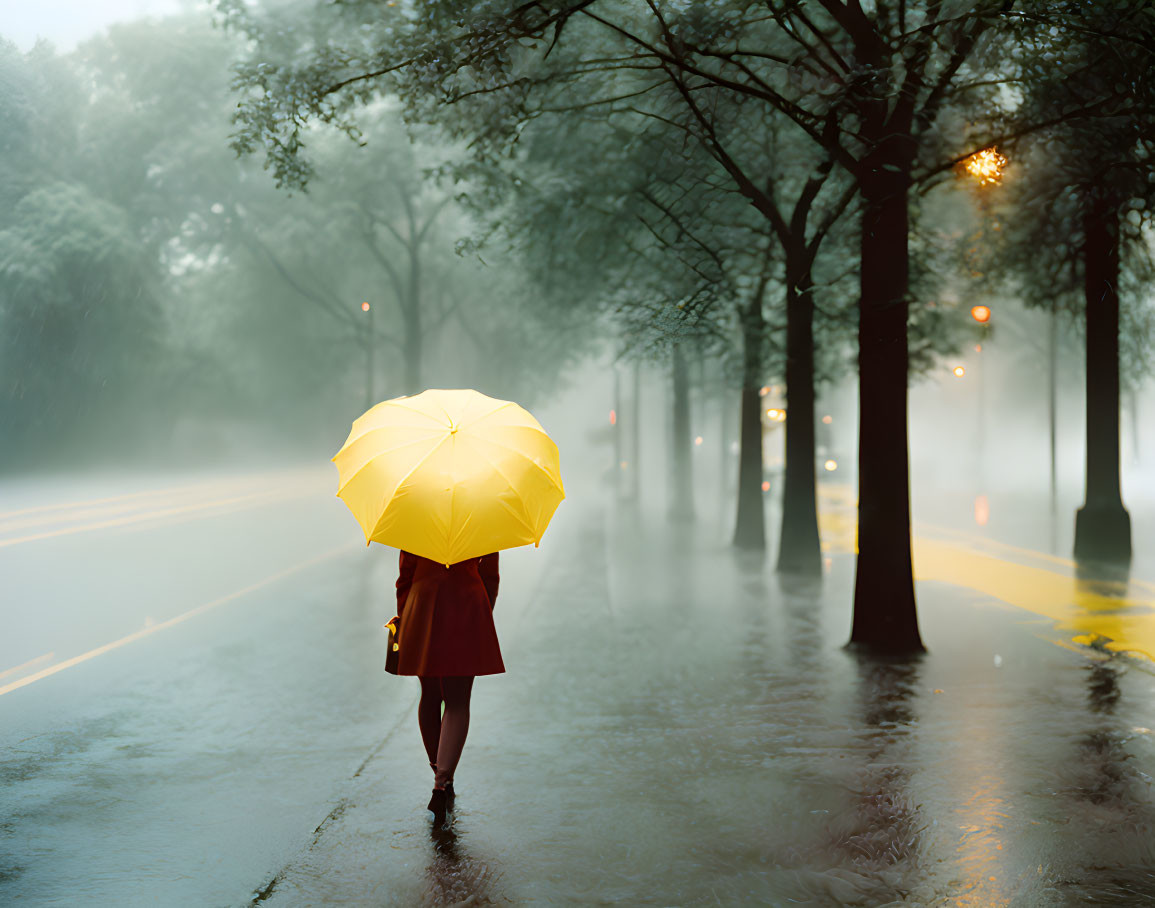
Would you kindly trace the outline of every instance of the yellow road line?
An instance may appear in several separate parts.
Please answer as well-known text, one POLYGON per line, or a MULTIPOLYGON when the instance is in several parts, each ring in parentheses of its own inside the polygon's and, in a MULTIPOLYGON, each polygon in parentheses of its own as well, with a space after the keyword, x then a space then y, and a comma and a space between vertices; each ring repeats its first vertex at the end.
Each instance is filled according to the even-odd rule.
POLYGON ((12 511, 0 512, 0 522, 20 516, 73 508, 86 508, 100 505, 113 504, 150 496, 158 497, 172 495, 191 494, 224 487, 252 485, 252 481, 247 481, 242 477, 235 477, 228 480, 220 479, 173 486, 168 486, 128 493, 122 495, 47 504, 12 511))
POLYGON ((13 674, 18 673, 36 664, 51 658, 55 652, 49 652, 19 665, 0 672, 0 679, 13 674))
MULTIPOLYGON (((251 489, 255 486, 275 484, 269 487, 279 486, 298 477, 321 477, 318 469, 295 468, 270 472, 249 474, 233 474, 202 481, 138 491, 115 496, 52 503, 10 511, 0 512, 0 533, 6 529, 3 524, 10 523, 13 518, 29 515, 45 515, 40 518, 15 522, 15 526, 33 525, 50 520, 61 519, 61 515, 50 513, 73 508, 107 510, 98 506, 124 504, 129 508, 144 506, 152 502, 136 503, 137 499, 157 498, 162 500, 192 495, 223 494, 239 489, 251 489)), ((77 519, 76 515, 67 515, 64 519, 77 519)))
MULTIPOLYGON (((911 541, 916 580, 944 582, 969 589, 1054 621, 1056 630, 1081 647, 1097 645, 1114 652, 1138 653, 1155 662, 1155 599, 1128 594, 1135 589, 1147 594, 1155 593, 1155 584, 1131 577, 1124 584, 1078 579, 1074 560, 1003 543, 977 534, 918 521, 911 541), (1053 567, 1025 564, 999 554, 1032 560, 1053 567), (926 534, 923 529, 949 538, 945 541, 926 534)), ((824 549, 854 553, 857 526, 855 502, 844 496, 827 493, 821 496, 833 505, 821 511, 820 520, 824 549)), ((1072 648, 1066 641, 1054 640, 1058 644, 1072 648)))
POLYGON ((84 507, 117 502, 163 492, 168 490, 161 489, 141 491, 118 496, 70 502, 62 502, 5 512, 0 512, 0 521, 23 515, 63 509, 74 507, 84 507))
POLYGON ((1057 630, 1069 635, 1074 642, 1088 645, 1098 643, 1115 652, 1138 652, 1150 659, 1155 659, 1155 600, 1106 595, 1098 589, 1093 581, 1084 581, 1049 569, 1028 566, 994 556, 972 551, 954 544, 918 537, 914 541, 915 574, 918 579, 946 582, 976 591, 1055 621, 1057 630))
MULTIPOLYGON (((1016 546, 970 532, 926 523, 920 520, 916 526, 926 528, 938 533, 951 536, 969 543, 1007 552, 1063 566, 1073 572, 1079 567, 1075 560, 1016 546)), ((1155 593, 1155 583, 1137 577, 1129 576, 1126 581, 1127 585, 1141 588, 1148 592, 1155 593)))
POLYGON ((121 500, 116 503, 89 507, 75 507, 66 511, 52 511, 44 510, 21 518, 0 519, 0 536, 9 535, 18 530, 44 526, 59 527, 87 520, 106 518, 182 504, 191 501, 203 500, 212 496, 221 497, 242 492, 256 493, 252 483, 244 485, 234 484, 230 487, 218 486, 189 489, 180 494, 169 494, 131 500, 121 500))
POLYGON ((0 688, 0 696, 79 664, 184 621, 217 606, 235 600, 272 583, 350 551, 361 548, 360 542, 344 545, 327 553, 274 574, 234 592, 205 603, 166 621, 152 625, 134 633, 74 657, 62 661, 0 688))
POLYGON ((222 507, 243 502, 255 502, 263 499, 274 500, 289 499, 306 495, 312 492, 296 492, 286 495, 277 495, 273 492, 262 492, 219 500, 186 505, 179 507, 147 512, 43 532, 10 539, 0 539, 0 548, 25 543, 77 533, 109 528, 158 519, 167 516, 191 513, 211 508, 222 507))

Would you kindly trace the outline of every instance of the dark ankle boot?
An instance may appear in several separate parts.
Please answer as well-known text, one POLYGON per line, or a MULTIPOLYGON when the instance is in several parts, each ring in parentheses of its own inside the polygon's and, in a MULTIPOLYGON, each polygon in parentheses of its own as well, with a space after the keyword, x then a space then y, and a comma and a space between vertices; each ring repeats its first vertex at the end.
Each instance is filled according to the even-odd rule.
POLYGON ((443 825, 446 819, 448 795, 446 789, 434 788, 427 809, 433 813, 433 825, 436 827, 443 825))

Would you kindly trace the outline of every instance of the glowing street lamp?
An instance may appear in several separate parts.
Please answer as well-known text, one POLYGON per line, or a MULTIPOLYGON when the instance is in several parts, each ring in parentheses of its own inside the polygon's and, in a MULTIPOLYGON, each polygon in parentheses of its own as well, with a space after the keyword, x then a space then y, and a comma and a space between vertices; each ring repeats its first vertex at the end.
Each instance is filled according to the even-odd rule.
POLYGON ((365 336, 366 352, 366 410, 374 404, 374 358, 373 327, 373 314, 369 302, 363 301, 360 308, 363 312, 368 314, 365 336))
POLYGON ((985 325, 989 322, 991 316, 991 312, 990 308, 984 305, 975 305, 970 311, 972 318, 979 323, 985 325))
POLYGON ((974 501, 974 515, 975 523, 980 526, 985 526, 989 523, 990 511, 989 502, 986 494, 979 494, 974 501))
POLYGON ((953 374, 958 378, 963 378, 966 372, 965 367, 960 365, 953 368, 953 374))
POLYGON ((971 155, 962 162, 963 168, 967 174, 978 182, 979 186, 986 186, 1000 182, 1007 160, 1003 155, 998 152, 996 147, 989 147, 971 155))

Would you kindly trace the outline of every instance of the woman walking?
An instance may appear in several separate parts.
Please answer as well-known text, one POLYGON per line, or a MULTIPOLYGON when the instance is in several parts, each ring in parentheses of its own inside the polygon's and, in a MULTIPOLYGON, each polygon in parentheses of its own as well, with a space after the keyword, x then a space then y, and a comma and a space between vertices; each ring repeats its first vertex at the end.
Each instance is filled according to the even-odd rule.
POLYGON ((492 616, 498 585, 498 551, 532 544, 537 547, 564 494, 557 446, 534 417, 515 402, 495 399, 471 389, 429 389, 418 394, 379 402, 355 420, 344 446, 331 458, 338 470, 338 493, 362 528, 367 546, 374 541, 401 550, 397 586, 398 635, 387 655, 387 670, 421 677, 419 726, 435 779, 430 805, 436 825, 442 823, 452 797, 452 780, 468 731, 470 697, 475 676, 505 672, 492 616))
POLYGON ((396 585, 399 624, 398 675, 418 675, 422 691, 417 712, 420 731, 434 777, 434 786, 428 808, 434 814, 434 826, 443 824, 454 797, 452 781, 468 732, 470 699, 474 677, 505 672, 492 615, 499 584, 497 552, 447 565, 401 550, 396 585))

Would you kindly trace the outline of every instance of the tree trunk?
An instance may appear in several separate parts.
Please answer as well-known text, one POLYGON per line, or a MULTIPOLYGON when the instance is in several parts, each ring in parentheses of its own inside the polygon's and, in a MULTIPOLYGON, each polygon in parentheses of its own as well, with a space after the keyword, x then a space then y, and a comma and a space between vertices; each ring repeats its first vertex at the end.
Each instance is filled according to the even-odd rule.
POLYGON ((679 521, 693 520, 694 510, 691 466, 691 453, 689 391, 689 370, 682 345, 676 342, 673 347, 672 364, 672 472, 671 495, 668 512, 670 518, 679 521))
POLYGON ((410 267, 407 307, 405 323, 405 347, 404 351, 405 369, 405 386, 407 395, 416 395, 423 390, 421 385, 423 332, 421 324, 420 269, 419 249, 411 239, 409 246, 409 263, 410 267))
POLYGON ((621 466, 622 454, 621 431, 621 381, 619 368, 614 364, 613 368, 613 420, 611 425, 613 466, 612 478, 612 492, 615 505, 621 500, 621 466))
POLYGON ((764 331, 761 286, 742 314, 742 324, 744 351, 744 369, 740 416, 740 443, 737 512, 733 546, 746 549, 765 549, 765 537, 762 483, 762 434, 760 389, 762 378, 762 347, 764 331))
POLYGON ((731 491, 732 461, 731 441, 734 417, 730 390, 723 381, 720 390, 720 395, 717 405, 717 411, 719 419, 719 440, 721 448, 721 456, 719 474, 720 487, 718 500, 721 508, 720 520, 724 522, 728 512, 727 502, 731 491))
POLYGON ((880 142, 875 152, 863 161, 859 178, 864 204, 860 246, 861 292, 859 307, 859 487, 858 548, 851 642, 882 651, 907 653, 924 650, 919 634, 914 593, 910 531, 907 386, 908 358, 907 332, 909 163, 901 167, 902 154, 882 154, 886 146, 880 142))
POLYGON ((375 399, 376 392, 374 379, 375 375, 375 347, 374 324, 374 310, 371 305, 367 312, 366 322, 367 326, 365 341, 366 347, 366 411, 377 403, 375 399))
POLYGON ((1138 392, 1136 388, 1132 388, 1128 394, 1129 410, 1130 415, 1132 448, 1131 454, 1133 463, 1137 466, 1141 459, 1141 447, 1140 426, 1138 392))
POLYGON ((420 383, 421 373, 422 336, 420 329, 419 316, 414 314, 411 320, 407 320, 405 335, 405 352, 404 357, 405 373, 405 395, 412 396, 418 394, 423 390, 420 383))
POLYGON ((1049 429, 1049 454, 1050 468, 1049 491, 1051 506, 1052 520, 1055 516, 1057 497, 1057 398, 1058 314, 1053 300, 1049 320, 1048 343, 1048 407, 1049 429))
POLYGON ((1119 304, 1117 288, 1119 265, 1118 213, 1116 208, 1092 190, 1088 194, 1084 217, 1084 250, 1086 347, 1086 467, 1085 502, 1076 515, 1074 555, 1078 561, 1130 562, 1132 553, 1129 515, 1123 505, 1120 492, 1120 454, 1119 431, 1120 393, 1119 370, 1119 304))
POLYGON ((641 433, 640 428, 642 412, 641 397, 641 385, 640 364, 635 362, 633 368, 633 393, 632 408, 630 416, 631 422, 631 441, 629 457, 626 472, 627 500, 635 507, 640 507, 640 453, 641 433))
POLYGON ((821 575, 821 551, 816 512, 814 351, 813 322, 814 310, 809 268, 795 266, 796 256, 787 251, 787 323, 786 364, 785 479, 777 571, 821 575))

